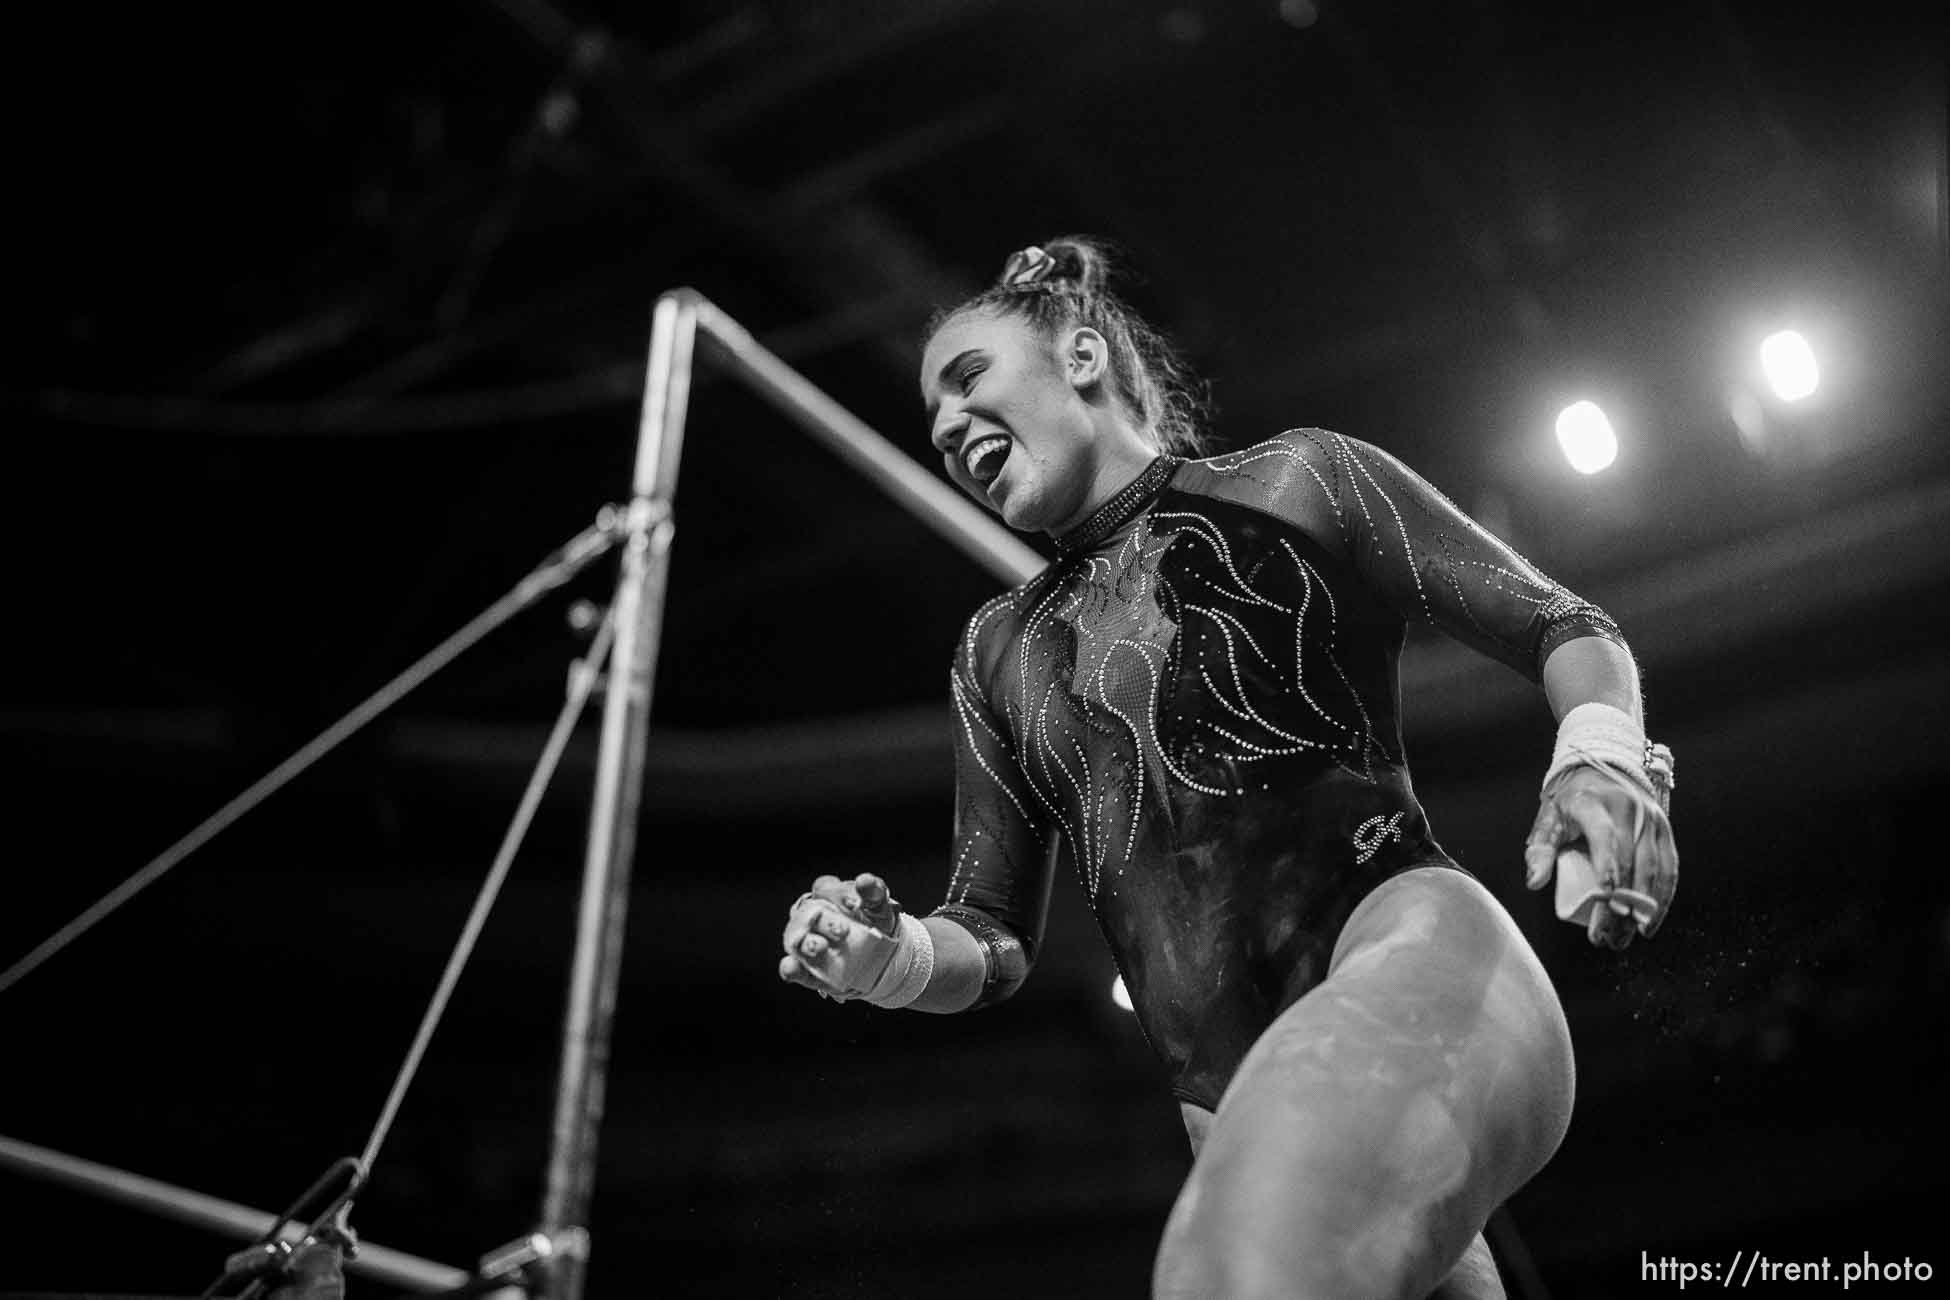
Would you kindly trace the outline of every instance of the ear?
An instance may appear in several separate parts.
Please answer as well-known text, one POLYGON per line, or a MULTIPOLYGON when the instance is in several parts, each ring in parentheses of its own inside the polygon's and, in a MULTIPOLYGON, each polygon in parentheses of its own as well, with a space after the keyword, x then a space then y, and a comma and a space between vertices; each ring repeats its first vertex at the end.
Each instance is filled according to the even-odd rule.
POLYGON ((1060 361, 1064 376, 1073 387, 1082 390, 1103 382, 1109 365, 1109 344, 1100 332, 1088 326, 1080 326, 1069 332, 1060 353, 1060 361))

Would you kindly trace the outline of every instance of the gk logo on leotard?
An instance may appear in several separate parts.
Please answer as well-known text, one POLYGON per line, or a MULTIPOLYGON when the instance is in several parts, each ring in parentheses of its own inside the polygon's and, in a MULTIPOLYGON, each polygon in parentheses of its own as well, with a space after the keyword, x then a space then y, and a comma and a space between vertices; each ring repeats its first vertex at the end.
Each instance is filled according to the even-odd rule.
POLYGON ((1361 823, 1351 837, 1357 852, 1355 860, 1357 864, 1365 863, 1378 853, 1384 843, 1391 839, 1401 842, 1400 824, 1405 815, 1403 810, 1386 816, 1377 814, 1361 823))

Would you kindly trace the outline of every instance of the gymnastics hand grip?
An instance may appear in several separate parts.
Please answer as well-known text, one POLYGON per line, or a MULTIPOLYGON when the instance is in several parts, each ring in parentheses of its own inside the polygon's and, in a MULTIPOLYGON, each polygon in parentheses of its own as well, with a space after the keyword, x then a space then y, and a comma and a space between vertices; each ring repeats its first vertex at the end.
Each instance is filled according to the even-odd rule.
POLYGON ((1564 848, 1557 855, 1555 882, 1555 912, 1561 920, 1586 928, 1596 907, 1608 906, 1621 914, 1630 913, 1641 926, 1648 924, 1657 911, 1657 902, 1645 893, 1626 887, 1607 889, 1599 879, 1590 858, 1581 848, 1564 848))

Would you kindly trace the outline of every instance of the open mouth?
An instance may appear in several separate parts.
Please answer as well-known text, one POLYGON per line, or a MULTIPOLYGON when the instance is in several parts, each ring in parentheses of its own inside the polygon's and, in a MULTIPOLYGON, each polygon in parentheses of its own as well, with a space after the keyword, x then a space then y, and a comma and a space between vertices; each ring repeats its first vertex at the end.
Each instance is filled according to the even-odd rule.
POLYGON ((985 486, 993 481, 999 474, 1010 452, 1011 445, 1008 438, 1001 436, 990 436, 978 440, 963 448, 961 454, 965 469, 974 480, 985 486))

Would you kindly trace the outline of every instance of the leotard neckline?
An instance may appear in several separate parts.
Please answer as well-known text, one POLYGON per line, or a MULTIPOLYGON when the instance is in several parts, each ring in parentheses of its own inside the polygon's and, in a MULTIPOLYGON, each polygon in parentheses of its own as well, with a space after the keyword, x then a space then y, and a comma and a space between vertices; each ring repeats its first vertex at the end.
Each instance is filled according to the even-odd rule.
POLYGON ((1108 499, 1077 526, 1053 538, 1058 552, 1066 556, 1090 550, 1133 518, 1163 491, 1183 459, 1169 454, 1160 454, 1132 481, 1108 499))

